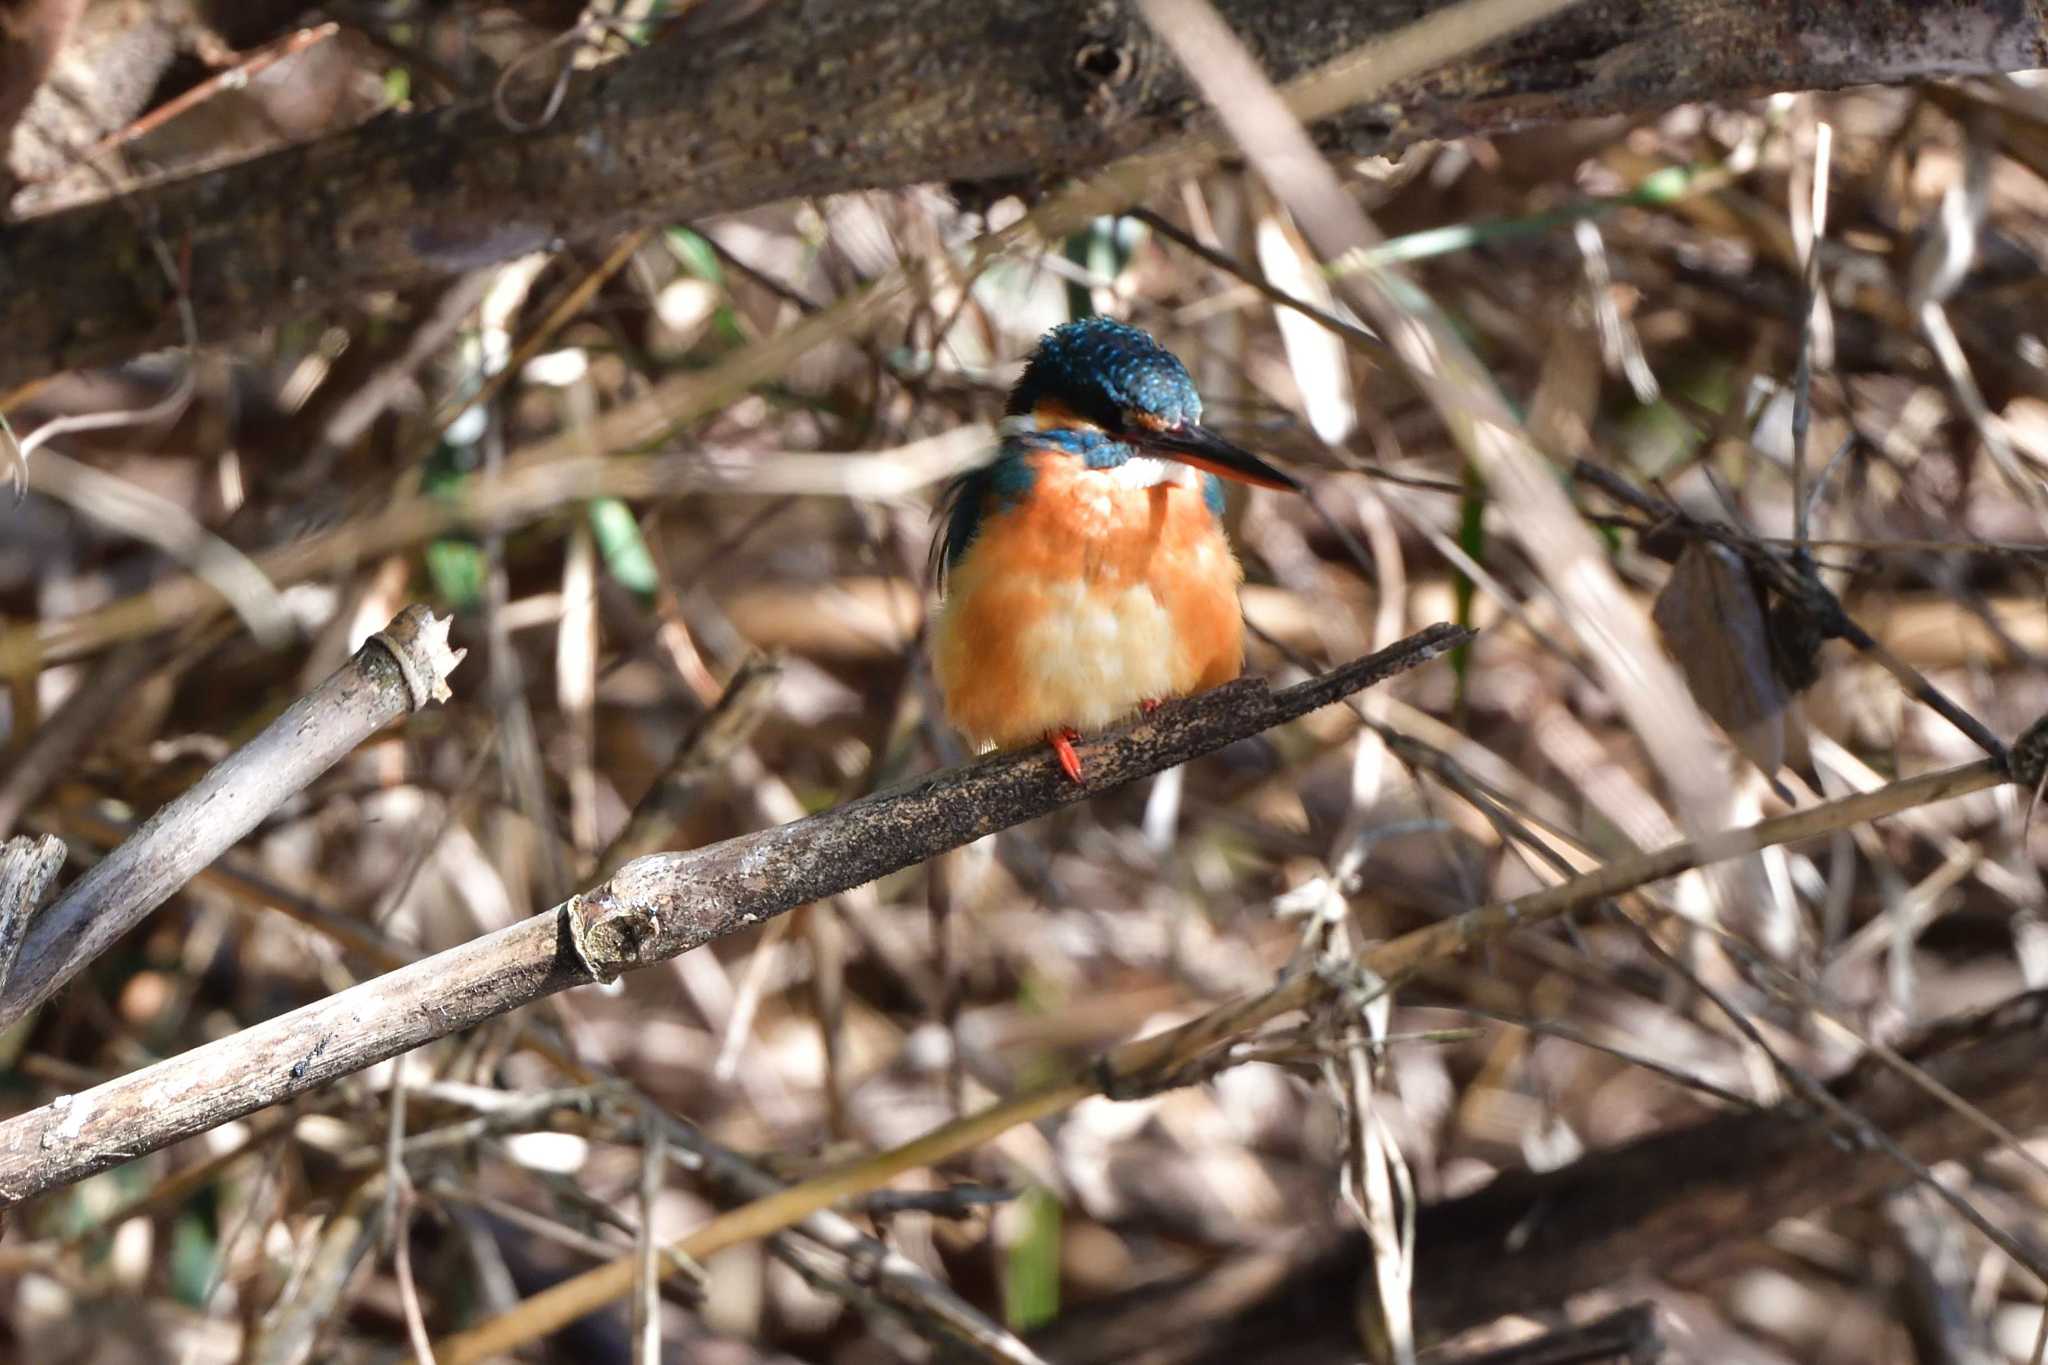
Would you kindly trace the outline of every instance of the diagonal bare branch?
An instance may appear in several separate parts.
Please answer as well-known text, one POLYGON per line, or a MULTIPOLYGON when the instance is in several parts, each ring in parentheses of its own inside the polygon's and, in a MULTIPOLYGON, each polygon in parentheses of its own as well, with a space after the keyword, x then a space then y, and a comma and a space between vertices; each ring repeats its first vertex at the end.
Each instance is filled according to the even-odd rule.
POLYGON ((448 695, 445 678, 463 656, 447 647, 449 621, 416 604, 402 612, 340 669, 286 710, 262 732, 149 818, 144 826, 73 884, 28 927, 12 978, 0 998, 0 1027, 15 1021, 39 1004, 258 824, 267 814, 381 728, 448 695))
POLYGON ((1259 733, 1427 662, 1474 637, 1468 630, 1441 623, 1371 655, 1277 692, 1250 678, 1165 707, 1126 727, 1079 744, 1088 781, 1070 783, 1041 749, 1002 754, 797 821, 686 853, 652 855, 629 864, 606 883, 549 911, 192 1051, 0 1123, 0 1199, 10 1204, 267 1107, 398 1054, 568 988, 662 960, 807 903, 1259 733))

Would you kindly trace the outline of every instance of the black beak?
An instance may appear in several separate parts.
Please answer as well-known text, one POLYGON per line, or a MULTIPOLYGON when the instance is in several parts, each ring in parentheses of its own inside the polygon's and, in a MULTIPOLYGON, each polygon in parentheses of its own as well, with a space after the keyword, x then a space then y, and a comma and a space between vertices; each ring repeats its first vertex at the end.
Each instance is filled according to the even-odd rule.
POLYGON ((1292 476, 1200 425, 1186 425, 1138 433, 1125 437, 1146 453, 1176 460, 1239 482, 1283 491, 1304 492, 1302 484, 1292 476))

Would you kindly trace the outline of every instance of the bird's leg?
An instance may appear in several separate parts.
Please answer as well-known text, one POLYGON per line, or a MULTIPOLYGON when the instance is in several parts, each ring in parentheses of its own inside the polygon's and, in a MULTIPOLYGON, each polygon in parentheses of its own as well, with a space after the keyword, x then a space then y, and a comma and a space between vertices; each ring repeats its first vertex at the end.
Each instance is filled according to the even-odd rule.
POLYGON ((1159 709, 1164 704, 1161 699, 1153 698, 1141 700, 1139 704, 1142 713, 1148 715, 1159 709))
POLYGON ((1084 780, 1079 756, 1073 746, 1073 741, 1079 737, 1079 732, 1070 728, 1049 731, 1047 737, 1061 768, 1068 778, 1077 784, 1082 784, 1084 780))

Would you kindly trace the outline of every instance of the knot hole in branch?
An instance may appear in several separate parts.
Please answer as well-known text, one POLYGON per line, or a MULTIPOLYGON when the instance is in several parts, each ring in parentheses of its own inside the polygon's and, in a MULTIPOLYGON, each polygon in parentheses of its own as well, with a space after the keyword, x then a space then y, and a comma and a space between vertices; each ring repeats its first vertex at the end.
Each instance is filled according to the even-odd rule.
POLYGON ((1097 7, 1077 29, 1071 53, 1072 78, 1081 91, 1086 114, 1099 123, 1108 123, 1133 110, 1140 92, 1133 83, 1140 69, 1140 47, 1142 30, 1133 30, 1114 7, 1097 7))
POLYGON ((1085 84, 1114 87, 1127 83, 1136 70, 1136 57, 1132 48, 1113 42, 1091 41, 1078 48, 1074 56, 1074 68, 1085 84))

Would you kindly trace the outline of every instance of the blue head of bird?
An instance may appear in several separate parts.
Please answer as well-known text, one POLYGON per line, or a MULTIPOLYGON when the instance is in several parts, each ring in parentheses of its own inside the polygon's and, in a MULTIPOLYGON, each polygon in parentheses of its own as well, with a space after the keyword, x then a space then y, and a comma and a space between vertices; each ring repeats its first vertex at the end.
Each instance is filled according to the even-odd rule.
POLYGON ((1041 339, 1009 396, 1000 429, 1004 441, 994 461, 958 479, 947 496, 951 516, 934 547, 935 568, 942 574, 968 550, 988 512, 1029 496, 1034 482, 1030 453, 1048 452, 1073 458, 1091 471, 1122 471, 1125 483, 1158 473, 1161 462, 1190 466, 1204 474, 1205 495, 1212 509, 1221 512, 1222 492, 1217 476, 1267 488, 1300 491, 1294 478, 1202 425, 1202 403, 1187 368, 1178 357, 1141 329, 1108 318, 1092 317, 1056 326, 1041 339))

